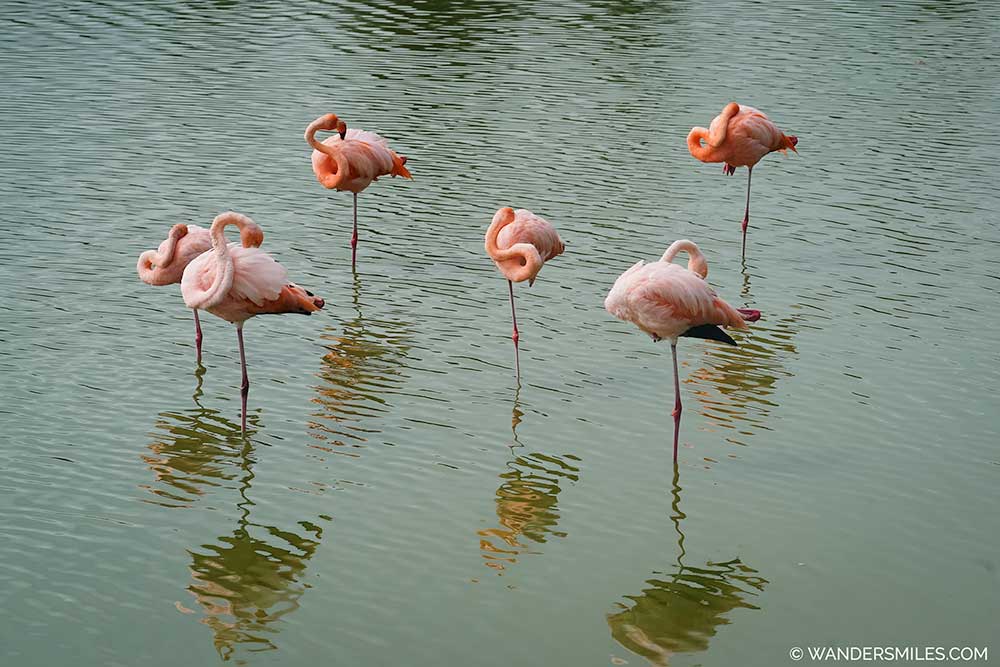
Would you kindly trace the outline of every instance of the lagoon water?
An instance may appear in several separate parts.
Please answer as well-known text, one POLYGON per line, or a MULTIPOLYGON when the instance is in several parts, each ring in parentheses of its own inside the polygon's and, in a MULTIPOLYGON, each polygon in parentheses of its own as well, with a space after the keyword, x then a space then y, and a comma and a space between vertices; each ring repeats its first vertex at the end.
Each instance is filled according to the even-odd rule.
POLYGON ((986 2, 814 3, 693 2, 123 2, 0 2, 3 153, 0 176, 0 345, 0 663, 7 665, 516 665, 782 665, 792 646, 984 646, 1000 654, 1000 486, 998 138, 1000 7, 986 2), (226 208, 250 214, 265 228, 265 244, 295 280, 328 300, 321 314, 254 319, 245 328, 251 384, 248 435, 239 436, 239 366, 233 328, 205 314, 205 368, 195 366, 192 324, 177 287, 152 288, 137 280, 134 260, 178 222, 205 224, 226 208), (676 238, 694 238, 709 256, 710 282, 727 301, 765 313, 734 349, 695 339, 680 344, 684 412, 680 465, 672 467, 670 350, 603 312, 602 299, 618 274, 639 259, 654 259, 676 238), (312 118, 329 111, 384 136, 408 161, 415 180, 382 179, 360 196, 359 272, 350 273, 350 196, 316 184, 301 131, 312 118), (691 125, 706 125, 730 99, 758 106, 799 141, 800 156, 769 155, 755 170, 747 262, 738 257, 746 170, 730 178, 688 156, 684 139, 691 125), (482 234, 501 205, 529 208, 555 223, 568 246, 531 287, 517 286, 523 383, 515 383, 506 284, 482 252, 482 234))

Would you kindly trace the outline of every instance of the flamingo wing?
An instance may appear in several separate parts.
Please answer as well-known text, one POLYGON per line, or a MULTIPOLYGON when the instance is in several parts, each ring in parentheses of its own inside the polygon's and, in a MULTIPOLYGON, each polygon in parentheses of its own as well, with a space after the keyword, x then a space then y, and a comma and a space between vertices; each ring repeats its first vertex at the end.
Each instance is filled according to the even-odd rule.
POLYGON ((701 325, 724 325, 742 328, 746 326, 737 311, 717 296, 708 284, 698 275, 680 266, 664 262, 657 262, 638 268, 634 267, 619 279, 627 278, 624 309, 628 317, 621 318, 631 321, 644 331, 661 338, 675 338, 693 327, 701 325))
POLYGON ((497 245, 501 248, 508 248, 518 243, 527 243, 535 247, 544 262, 562 253, 565 247, 553 225, 546 220, 525 209, 517 209, 515 213, 515 221, 501 229, 497 239, 497 245))
POLYGON ((228 244, 235 268, 232 287, 230 291, 231 296, 248 300, 259 306, 266 302, 277 299, 288 282, 287 270, 266 252, 258 248, 245 248, 238 244, 228 244))

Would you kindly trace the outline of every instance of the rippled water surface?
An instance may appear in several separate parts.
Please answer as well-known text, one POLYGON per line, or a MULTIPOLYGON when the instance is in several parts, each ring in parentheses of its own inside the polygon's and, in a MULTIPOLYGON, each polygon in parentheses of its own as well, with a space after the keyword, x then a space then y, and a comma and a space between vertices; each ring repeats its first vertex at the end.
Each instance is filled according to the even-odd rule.
POLYGON ((0 399, 0 663, 7 665, 430 665, 781 665, 794 645, 991 646, 1000 616, 997 290, 1000 286, 996 114, 1000 104, 1000 10, 995 3, 603 2, 105 2, 0 2, 2 79, 0 399), (135 260, 177 222, 205 224, 226 208, 248 213, 266 229, 265 245, 299 282, 327 299, 321 314, 254 319, 246 329, 251 388, 248 435, 239 436, 239 356, 232 326, 205 314, 205 368, 195 365, 191 319, 176 286, 153 288, 136 279, 135 260), (685 236, 702 244, 721 297, 765 313, 735 348, 684 338, 680 348, 684 416, 679 467, 670 462, 670 350, 603 312, 602 299, 618 273, 685 236), (384 178, 360 196, 359 272, 350 273, 350 197, 315 183, 302 133, 309 120, 328 111, 383 135, 408 158, 414 181, 384 178), (747 172, 730 177, 689 157, 684 140, 690 126, 707 124, 730 99, 758 106, 799 140, 800 155, 766 157, 755 173, 747 262, 741 266, 738 234, 747 172), (555 223, 568 246, 531 287, 517 286, 523 382, 515 384, 506 284, 482 251, 482 235, 497 206, 530 208, 555 223))

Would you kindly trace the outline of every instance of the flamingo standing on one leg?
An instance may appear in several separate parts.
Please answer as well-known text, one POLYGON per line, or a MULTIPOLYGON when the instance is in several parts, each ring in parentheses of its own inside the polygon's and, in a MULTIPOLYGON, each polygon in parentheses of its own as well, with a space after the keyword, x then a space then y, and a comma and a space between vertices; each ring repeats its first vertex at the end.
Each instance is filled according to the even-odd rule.
POLYGON ((678 337, 684 336, 710 339, 736 345, 735 341, 717 325, 746 328, 745 321, 756 321, 761 316, 759 311, 734 308, 716 295, 704 279, 708 273, 707 262, 696 244, 688 240, 679 240, 671 244, 660 260, 647 264, 640 260, 617 279, 605 301, 605 309, 617 318, 631 322, 650 335, 656 343, 664 338, 670 341, 672 355, 675 394, 674 421, 674 461, 677 461, 679 425, 682 408, 680 394, 676 347, 678 337), (690 256, 687 269, 671 262, 681 250, 690 256))
POLYGON ((223 231, 226 226, 235 225, 243 231, 256 225, 248 216, 233 212, 225 212, 214 218, 210 231, 213 250, 203 253, 191 262, 183 272, 181 288, 186 305, 193 309, 203 309, 236 325, 242 373, 241 393, 242 411, 242 430, 246 429, 246 409, 249 384, 246 368, 243 337, 243 323, 254 315, 269 314, 299 313, 308 315, 324 306, 324 300, 301 288, 288 282, 286 270, 265 251, 227 243, 223 231))
MULTIPOLYGON (((151 250, 143 252, 138 259, 137 268, 140 279, 150 285, 159 286, 181 282, 183 271, 191 261, 212 247, 212 241, 210 231, 195 225, 176 224, 171 229, 167 237, 155 251, 151 250)), ((263 232, 261 228, 252 223, 241 229, 241 240, 244 247, 259 247, 263 241, 263 232)), ((202 332, 197 308, 193 311, 196 330, 195 340, 197 355, 197 362, 201 364, 202 354, 202 332)))
POLYGON ((333 114, 326 114, 311 122, 305 131, 305 141, 314 148, 311 159, 313 169, 319 182, 326 188, 353 192, 354 221, 351 241, 352 253, 352 271, 356 265, 356 251, 358 240, 357 217, 357 195, 381 175, 400 176, 413 179, 405 164, 408 159, 389 149, 386 140, 375 133, 354 128, 348 129, 345 122, 333 114), (321 130, 338 132, 321 143, 315 137, 316 132, 321 130))
POLYGON ((545 262, 563 252, 565 247, 554 227, 547 221, 524 209, 514 210, 508 206, 497 210, 485 235, 485 249, 500 271, 508 280, 513 323, 513 339, 515 346, 516 373, 519 380, 519 335, 514 304, 513 283, 527 280, 531 286, 545 262))
POLYGON ((743 238, 742 255, 745 259, 746 233, 749 221, 750 184, 753 168, 763 157, 772 152, 790 149, 798 153, 795 147, 799 139, 795 136, 787 136, 763 113, 752 107, 730 102, 712 122, 709 129, 694 126, 688 134, 687 141, 689 152, 700 161, 708 163, 724 162, 723 172, 731 176, 738 166, 748 167, 748 183, 745 214, 742 223, 743 238), (702 144, 703 139, 708 145, 702 144))

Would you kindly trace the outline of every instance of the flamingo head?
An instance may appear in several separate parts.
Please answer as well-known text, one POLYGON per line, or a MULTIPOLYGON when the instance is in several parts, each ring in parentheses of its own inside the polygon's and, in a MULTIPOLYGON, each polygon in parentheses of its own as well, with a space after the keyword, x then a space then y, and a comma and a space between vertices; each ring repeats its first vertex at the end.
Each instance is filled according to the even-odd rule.
POLYGON ((178 223, 173 226, 169 232, 168 237, 178 241, 182 238, 187 235, 188 231, 187 225, 182 223, 178 223))
POLYGON ((335 128, 339 135, 342 140, 346 139, 347 126, 345 121, 337 119, 335 128))
POLYGON ((264 239, 264 234, 262 228, 258 225, 254 223, 243 226, 240 230, 241 244, 245 247, 260 247, 264 239))
POLYGON ((792 150, 797 153, 796 146, 798 142, 798 136, 786 136, 786 147, 792 150))
POLYGON ((340 120, 336 114, 330 113, 331 114, 326 114, 318 118, 314 122, 315 131, 335 131, 340 120))

